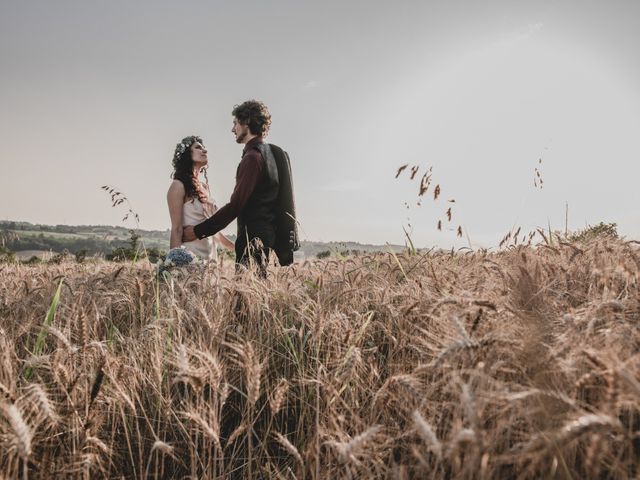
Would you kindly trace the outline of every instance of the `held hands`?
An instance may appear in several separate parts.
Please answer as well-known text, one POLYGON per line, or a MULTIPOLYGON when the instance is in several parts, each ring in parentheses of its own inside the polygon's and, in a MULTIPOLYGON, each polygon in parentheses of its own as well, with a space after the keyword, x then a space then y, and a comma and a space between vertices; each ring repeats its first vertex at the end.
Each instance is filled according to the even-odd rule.
POLYGON ((197 238, 194 231, 194 227, 192 226, 186 226, 183 228, 182 241, 183 242, 188 242, 196 240, 197 238))

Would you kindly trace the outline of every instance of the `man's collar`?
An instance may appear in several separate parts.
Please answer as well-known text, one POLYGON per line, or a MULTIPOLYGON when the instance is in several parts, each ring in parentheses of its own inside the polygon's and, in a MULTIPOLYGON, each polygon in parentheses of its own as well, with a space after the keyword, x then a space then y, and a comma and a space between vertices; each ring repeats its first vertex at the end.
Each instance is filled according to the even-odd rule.
POLYGON ((263 142, 264 140, 262 136, 258 136, 253 138, 245 145, 245 146, 243 150, 243 155, 249 150, 254 147, 258 144, 263 142))

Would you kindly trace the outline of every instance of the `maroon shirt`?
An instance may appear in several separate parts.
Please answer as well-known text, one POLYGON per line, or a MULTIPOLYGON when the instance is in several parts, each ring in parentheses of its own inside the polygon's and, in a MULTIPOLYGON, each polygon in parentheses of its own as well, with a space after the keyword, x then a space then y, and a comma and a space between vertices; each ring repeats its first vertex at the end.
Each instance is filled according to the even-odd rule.
POLYGON ((229 202, 221 208, 211 217, 194 227, 194 233, 199 239, 213 235, 217 233, 239 216, 253 192, 265 166, 265 162, 258 150, 253 147, 257 144, 263 142, 263 138, 259 136, 250 140, 245 146, 243 150, 243 156, 238 168, 235 187, 229 202))

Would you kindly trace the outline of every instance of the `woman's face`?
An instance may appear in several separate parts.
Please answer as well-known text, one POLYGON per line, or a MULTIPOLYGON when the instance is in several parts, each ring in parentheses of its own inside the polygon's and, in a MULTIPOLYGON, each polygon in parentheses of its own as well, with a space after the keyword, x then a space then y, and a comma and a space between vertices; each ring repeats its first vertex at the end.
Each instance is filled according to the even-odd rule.
POLYGON ((195 167, 202 168, 208 164, 207 150, 201 143, 196 141, 190 147, 193 162, 195 167))

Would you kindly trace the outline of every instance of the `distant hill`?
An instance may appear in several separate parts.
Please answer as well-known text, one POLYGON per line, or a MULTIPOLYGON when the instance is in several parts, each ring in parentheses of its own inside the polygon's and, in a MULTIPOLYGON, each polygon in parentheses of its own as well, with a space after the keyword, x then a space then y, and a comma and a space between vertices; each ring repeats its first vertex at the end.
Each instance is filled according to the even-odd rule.
MULTIPOLYGON (((21 253, 19 257, 24 257, 28 253, 35 251, 42 252, 61 252, 66 250, 74 254, 85 249, 88 255, 102 254, 106 255, 116 248, 128 246, 131 235, 131 229, 118 226, 94 225, 46 225, 15 221, 0 221, 0 244, 14 252, 21 253)), ((336 253, 351 251, 368 252, 386 250, 390 248, 385 245, 362 244, 348 241, 342 242, 330 242, 302 241, 300 251, 296 253, 296 258, 312 258, 319 254, 336 253)), ((169 230, 140 230, 135 231, 139 235, 147 248, 155 248, 166 251, 169 247, 169 230)), ((401 251, 405 246, 391 245, 393 251, 401 251)), ((236 236, 230 235, 230 239, 234 240, 236 236)))
POLYGON ((356 242, 347 241, 343 242, 328 242, 306 241, 302 241, 300 252, 295 252, 307 258, 315 257, 319 254, 327 253, 332 254, 347 253, 356 251, 367 253, 365 252, 387 251, 390 247, 395 253, 403 250, 407 247, 400 245, 385 245, 363 244, 356 242))
MULTIPOLYGON (((15 252, 29 250, 61 252, 66 250, 74 254, 84 249, 89 255, 111 253, 115 248, 127 246, 131 235, 131 230, 123 227, 99 225, 81 225, 77 226, 65 225, 45 225, 14 221, 0 221, 0 239, 5 247, 15 252)), ((168 249, 169 231, 139 230, 138 233, 148 248, 168 249)))

